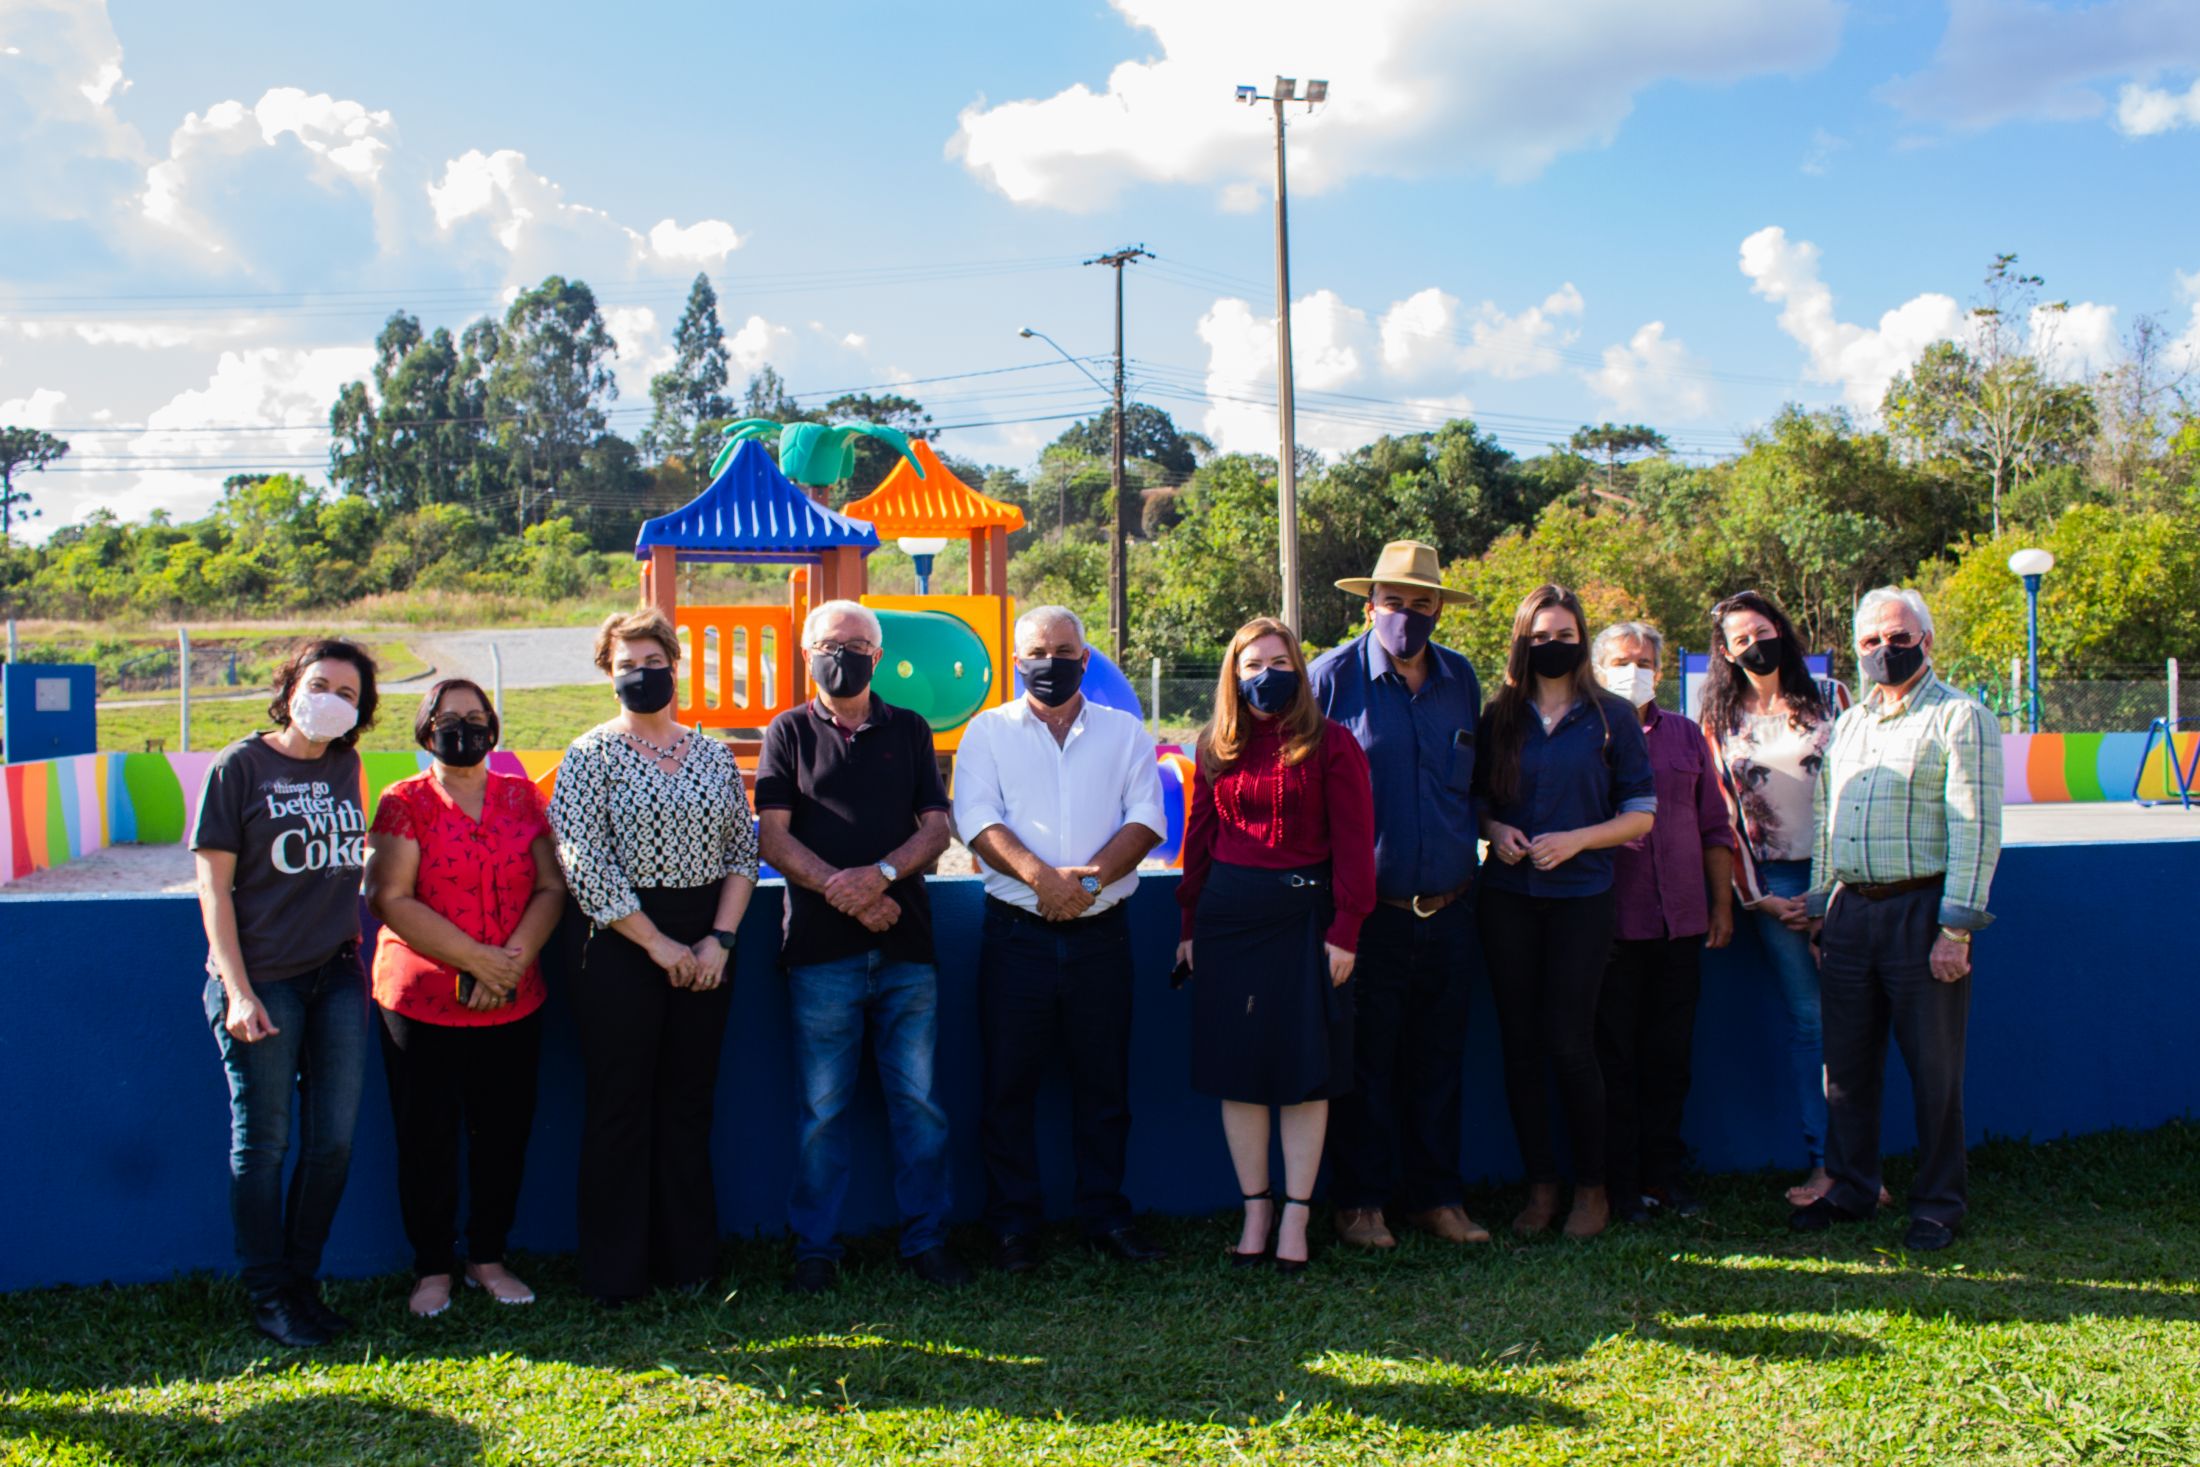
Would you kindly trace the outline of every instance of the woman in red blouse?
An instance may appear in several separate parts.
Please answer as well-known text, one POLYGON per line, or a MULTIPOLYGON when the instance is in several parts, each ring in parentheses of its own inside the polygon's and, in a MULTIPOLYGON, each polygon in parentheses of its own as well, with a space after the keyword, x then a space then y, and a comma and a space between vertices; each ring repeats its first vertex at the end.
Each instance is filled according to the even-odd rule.
POLYGON ((1201 734, 1184 846, 1179 963, 1190 968, 1195 953, 1192 1086, 1217 1098, 1246 1213, 1232 1262, 1248 1267, 1267 1257, 1274 1199, 1269 1176, 1270 1106, 1279 1107, 1286 1177, 1274 1248, 1276 1267, 1293 1274, 1307 1267, 1307 1221, 1325 1137, 1329 1099, 1350 1090, 1353 1074, 1353 1003, 1349 988, 1360 926, 1375 904, 1373 796, 1366 756, 1350 732, 1322 717, 1308 690, 1304 660, 1289 626, 1261 617, 1237 630, 1218 683, 1213 719, 1201 734))
POLYGON ((431 768, 384 790, 372 824, 364 879, 367 904, 382 924, 371 977, 397 1137, 400 1205, 418 1276, 408 1307, 425 1318, 443 1313, 450 1303, 457 1271, 458 1137, 462 1119, 468 1144, 467 1282, 506 1304, 532 1303, 534 1293, 503 1265, 505 1239, 515 1211, 534 1108, 544 986, 537 960, 561 913, 565 890, 541 797, 528 778, 489 771, 484 762, 499 738, 498 720, 478 684, 448 678, 427 691, 415 721, 415 740, 435 757, 431 768))

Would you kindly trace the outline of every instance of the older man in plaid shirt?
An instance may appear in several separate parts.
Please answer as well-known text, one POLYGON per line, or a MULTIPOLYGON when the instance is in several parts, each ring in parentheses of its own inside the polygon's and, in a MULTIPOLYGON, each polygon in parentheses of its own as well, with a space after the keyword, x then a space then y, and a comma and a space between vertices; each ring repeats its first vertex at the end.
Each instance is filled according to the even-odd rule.
POLYGON ((1872 1216, 1880 1193, 1881 1098, 1890 1026, 1912 1078, 1920 1156, 1910 1195, 1906 1248, 1925 1252, 1947 1247, 1966 1210, 1967 1168, 1962 1096, 1973 934, 1993 920, 1985 908, 2001 844, 2002 758, 1998 724, 1983 706, 1938 679, 1929 663, 1935 635, 1929 609, 1916 591, 1889 587, 1868 592, 1856 608, 1854 630, 1860 672, 1873 689, 1841 717, 1819 776, 1812 881, 1805 903, 1820 956, 1831 1191, 1790 1216, 1791 1228, 1805 1233, 1872 1216))

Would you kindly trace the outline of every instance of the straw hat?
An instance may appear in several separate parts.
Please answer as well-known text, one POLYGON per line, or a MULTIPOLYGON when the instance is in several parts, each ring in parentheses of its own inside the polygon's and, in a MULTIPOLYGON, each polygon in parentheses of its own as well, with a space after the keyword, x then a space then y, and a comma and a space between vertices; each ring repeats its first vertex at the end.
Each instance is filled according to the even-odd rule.
POLYGON ((1345 578, 1334 583, 1339 590, 1363 598, 1371 596, 1377 583, 1430 590, 1439 594, 1439 606, 1466 600, 1464 593, 1446 587, 1441 583, 1438 555, 1434 547, 1415 541, 1396 541, 1385 545, 1370 576, 1363 578, 1345 578))

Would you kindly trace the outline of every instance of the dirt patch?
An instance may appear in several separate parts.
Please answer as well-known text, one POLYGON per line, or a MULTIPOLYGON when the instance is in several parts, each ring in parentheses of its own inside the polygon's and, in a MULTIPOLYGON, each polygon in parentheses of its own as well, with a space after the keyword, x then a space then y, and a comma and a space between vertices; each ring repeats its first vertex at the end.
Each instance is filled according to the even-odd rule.
POLYGON ((27 874, 0 887, 0 895, 12 897, 60 894, 191 892, 194 888, 195 873, 192 853, 183 845, 126 845, 105 848, 59 866, 27 874))

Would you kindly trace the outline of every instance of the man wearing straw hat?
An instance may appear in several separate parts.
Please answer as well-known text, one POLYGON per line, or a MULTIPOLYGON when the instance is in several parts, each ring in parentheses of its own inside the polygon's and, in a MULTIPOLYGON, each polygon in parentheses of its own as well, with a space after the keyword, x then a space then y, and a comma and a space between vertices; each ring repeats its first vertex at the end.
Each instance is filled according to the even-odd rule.
POLYGON ((1357 1034, 1354 1085, 1332 1105, 1331 1146, 1337 1232, 1348 1246, 1394 1248, 1393 1222, 1457 1243, 1486 1243, 1490 1236, 1465 1211, 1461 1163, 1461 1076, 1471 981, 1480 961, 1469 896, 1477 861, 1477 818, 1471 791, 1481 694, 1474 669, 1466 656, 1430 641, 1441 608, 1461 596, 1442 585, 1436 549, 1417 541, 1386 544, 1370 576, 1336 581, 1337 588, 1366 601, 1367 631, 1312 663, 1309 681, 1323 713, 1352 731, 1369 757, 1375 796, 1378 905, 1363 927, 1355 977, 1357 1034))

